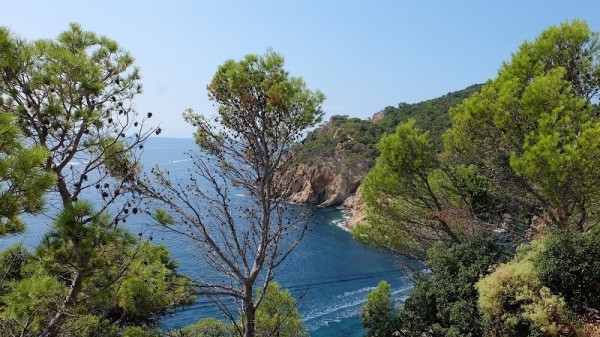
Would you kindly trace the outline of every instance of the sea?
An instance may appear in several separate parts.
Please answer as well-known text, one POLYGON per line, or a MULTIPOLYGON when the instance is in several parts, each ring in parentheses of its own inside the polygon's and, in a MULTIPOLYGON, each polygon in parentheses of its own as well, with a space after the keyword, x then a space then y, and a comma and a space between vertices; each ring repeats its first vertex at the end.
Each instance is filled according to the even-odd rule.
MULTIPOLYGON (((298 308, 311 337, 356 337, 365 335, 359 319, 360 308, 365 304, 367 295, 380 281, 385 280, 391 285, 393 301, 400 306, 412 288, 408 270, 419 266, 412 262, 390 253, 364 246, 353 239, 351 234, 340 225, 346 220, 343 211, 336 208, 324 208, 310 209, 306 206, 289 204, 292 212, 301 213, 305 210, 311 213, 307 234, 285 262, 276 271, 275 280, 298 300, 298 308)), ((194 244, 151 223, 148 218, 129 218, 125 226, 134 233, 142 232, 145 238, 153 237, 153 242, 165 244, 179 264, 178 272, 190 276, 214 273, 203 261, 194 244)), ((193 139, 154 137, 147 140, 142 157, 143 166, 147 169, 156 165, 171 172, 185 172, 191 163, 188 153, 198 150, 193 139)), ((199 296, 194 304, 170 312, 160 321, 164 329, 174 329, 186 326, 206 317, 224 318, 210 299, 199 296)), ((36 246, 50 226, 49 214, 54 213, 49 209, 46 214, 25 218, 29 228, 22 234, 0 238, 0 250, 19 242, 31 248, 36 246)), ((241 192, 232 197, 242 198, 248 198, 241 192)), ((56 204, 49 200, 48 205, 56 204)))

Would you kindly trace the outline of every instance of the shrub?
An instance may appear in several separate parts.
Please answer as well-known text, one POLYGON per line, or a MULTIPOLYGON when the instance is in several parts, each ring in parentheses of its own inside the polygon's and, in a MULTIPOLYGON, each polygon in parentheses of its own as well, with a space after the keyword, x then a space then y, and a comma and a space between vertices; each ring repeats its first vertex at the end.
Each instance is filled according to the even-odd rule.
POLYGON ((361 324, 367 329, 366 336, 373 337, 382 337, 393 336, 397 322, 393 310, 391 295, 391 286, 385 281, 381 281, 375 289, 368 294, 365 306, 360 311, 361 324))
POLYGON ((563 297, 569 305, 578 311, 582 311, 586 309, 593 309, 600 310, 600 235, 565 231, 557 231, 546 237, 544 248, 533 262, 543 283, 554 293, 563 297))
POLYGON ((368 336, 385 336, 374 332, 393 332, 405 336, 483 336, 482 319, 477 307, 478 295, 474 285, 484 275, 488 273, 489 266, 498 263, 502 256, 502 249, 497 243, 497 238, 493 235, 473 237, 458 244, 439 243, 427 251, 427 259, 425 263, 434 273, 430 274, 418 273, 412 291, 397 315, 393 315, 391 305, 386 304, 388 297, 385 286, 381 285, 369 295, 365 311, 370 313, 367 321, 363 313, 363 324, 368 330, 368 336), (373 314, 379 314, 380 318, 372 318, 373 314))
POLYGON ((502 265, 494 272, 477 283, 477 288, 479 292, 479 308, 483 316, 488 336, 578 336, 575 328, 576 320, 563 298, 552 293, 550 289, 544 285, 538 274, 532 261, 536 259, 545 248, 545 240, 537 240, 528 245, 521 248, 516 258, 507 263, 502 265))
POLYGON ((444 244, 437 244, 427 252, 426 265, 434 272, 432 276, 421 275, 417 278, 414 289, 400 313, 400 319, 404 328, 411 332, 410 336, 420 336, 424 333, 431 332, 440 336, 479 336, 483 334, 482 318, 477 308, 478 293, 474 286, 479 279, 488 272, 489 266, 498 263, 502 256, 502 249, 497 243, 497 238, 493 235, 473 237, 459 244, 450 245, 444 244))
POLYGON ((222 321, 218 320, 214 318, 205 318, 193 325, 190 325, 178 331, 170 333, 168 337, 233 337, 233 330, 231 326, 222 321))

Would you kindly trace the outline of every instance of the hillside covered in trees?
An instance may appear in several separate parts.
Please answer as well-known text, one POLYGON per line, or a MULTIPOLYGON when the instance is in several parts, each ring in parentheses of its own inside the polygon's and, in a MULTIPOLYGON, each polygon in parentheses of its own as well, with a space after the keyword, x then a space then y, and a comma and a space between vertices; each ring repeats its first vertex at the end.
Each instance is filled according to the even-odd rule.
POLYGON ((339 115, 333 116, 323 125, 308 133, 304 140, 297 147, 293 155, 293 164, 284 179, 292 182, 291 188, 285 191, 284 196, 296 202, 324 206, 338 206, 355 194, 368 170, 374 165, 379 152, 377 145, 383 134, 393 133, 398 124, 414 119, 419 127, 430 132, 432 141, 438 149, 441 149, 441 135, 450 126, 449 109, 457 105, 464 99, 469 97, 480 89, 482 85, 473 85, 467 88, 433 99, 413 104, 401 103, 396 107, 388 106, 368 120, 339 115))
POLYGON ((476 84, 455 92, 450 92, 440 97, 413 104, 405 103, 399 103, 397 107, 389 106, 378 112, 368 120, 337 115, 331 117, 329 121, 322 126, 308 133, 295 155, 298 162, 314 162, 326 157, 333 156, 340 153, 351 160, 351 153, 374 159, 378 156, 377 144, 383 134, 393 133, 398 125, 407 121, 412 118, 420 129, 430 131, 432 142, 441 148, 441 136, 450 126, 450 118, 448 114, 449 109, 457 105, 474 93, 480 90, 482 85, 476 84))
POLYGON ((398 125, 394 133, 384 136, 378 144, 380 155, 365 179, 362 190, 367 216, 353 231, 355 238, 371 245, 382 247, 423 262, 429 272, 416 271, 413 291, 400 308, 391 303, 390 285, 383 282, 369 295, 361 316, 369 336, 600 336, 600 330, 600 188, 600 117, 597 112, 600 89, 600 35, 582 21, 575 20, 547 28, 535 41, 523 43, 510 61, 502 65, 496 78, 489 81, 479 91, 449 111, 451 126, 442 136, 442 152, 437 146, 432 133, 418 127, 416 118, 398 125))
POLYGON ((183 116, 196 130, 194 137, 202 154, 190 154, 188 176, 176 176, 158 166, 144 171, 140 156, 148 138, 162 130, 149 122, 154 114, 137 112, 132 99, 141 92, 141 78, 132 56, 114 41, 73 24, 55 39, 26 41, 1 27, 0 36, 0 237, 22 232, 29 226, 20 216, 41 214, 49 197, 56 213, 43 215, 48 230, 34 249, 18 244, 0 252, 0 336, 72 336, 157 337, 254 336, 305 337, 308 333, 293 297, 275 282, 276 273, 309 229, 288 214, 286 199, 320 206, 352 205, 359 196, 363 217, 352 233, 358 241, 422 262, 413 274, 414 288, 401 306, 392 302, 392 289, 384 281, 369 293, 360 315, 367 336, 518 336, 600 336, 600 34, 578 19, 547 28, 535 41, 526 41, 500 69, 496 78, 428 101, 386 108, 367 120, 338 115, 305 135, 322 117, 323 92, 309 90, 302 79, 289 76, 282 56, 272 51, 222 63, 207 88, 209 97, 218 109, 218 117, 211 120, 188 109, 183 116), (181 275, 166 246, 154 244, 152 236, 130 233, 122 224, 140 215, 162 229, 194 243, 205 263, 220 279, 181 275), (160 319, 180 307, 192 304, 197 295, 209 298, 227 321, 210 318, 170 331, 161 330, 160 319))

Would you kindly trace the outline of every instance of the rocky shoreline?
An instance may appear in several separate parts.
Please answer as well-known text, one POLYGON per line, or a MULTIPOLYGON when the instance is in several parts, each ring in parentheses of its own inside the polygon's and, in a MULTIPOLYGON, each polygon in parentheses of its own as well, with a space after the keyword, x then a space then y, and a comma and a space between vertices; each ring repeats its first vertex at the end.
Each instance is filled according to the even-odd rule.
POLYGON ((364 206, 362 200, 360 200, 360 186, 366 173, 364 169, 344 170, 344 173, 337 173, 323 163, 314 165, 310 165, 302 163, 297 165, 292 169, 286 172, 282 178, 283 183, 282 186, 287 186, 280 195, 292 203, 313 205, 320 207, 332 207, 339 208, 345 215, 346 219, 337 224, 346 230, 351 230, 358 223, 364 219, 364 206))

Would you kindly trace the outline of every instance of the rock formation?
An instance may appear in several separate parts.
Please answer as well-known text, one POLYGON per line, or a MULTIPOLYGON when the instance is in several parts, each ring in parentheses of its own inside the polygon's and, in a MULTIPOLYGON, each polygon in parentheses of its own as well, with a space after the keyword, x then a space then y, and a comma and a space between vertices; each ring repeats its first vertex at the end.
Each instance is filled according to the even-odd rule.
POLYGON ((396 107, 387 107, 367 120, 336 115, 331 117, 327 123, 311 132, 307 136, 294 152, 292 165, 282 176, 279 194, 292 202, 323 207, 342 207, 350 218, 344 226, 351 229, 365 218, 365 206, 360 197, 360 186, 369 169, 374 165, 378 155, 377 144, 383 134, 393 132, 398 124, 404 122, 410 118, 414 118, 421 129, 428 130, 435 147, 441 150, 441 136, 450 124, 447 110, 480 89, 482 85, 473 85, 463 90, 446 94, 438 98, 414 104, 401 103, 396 107))

